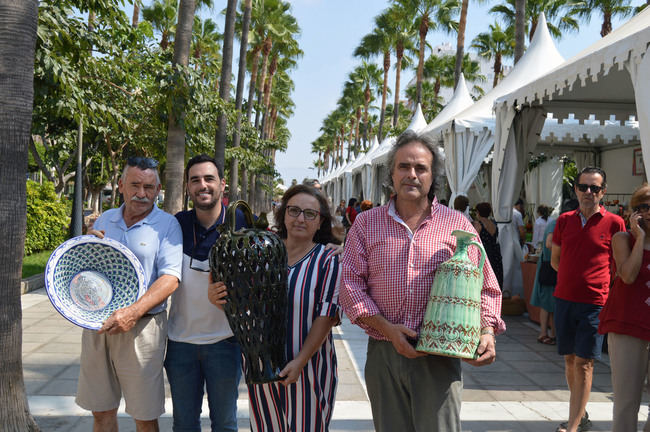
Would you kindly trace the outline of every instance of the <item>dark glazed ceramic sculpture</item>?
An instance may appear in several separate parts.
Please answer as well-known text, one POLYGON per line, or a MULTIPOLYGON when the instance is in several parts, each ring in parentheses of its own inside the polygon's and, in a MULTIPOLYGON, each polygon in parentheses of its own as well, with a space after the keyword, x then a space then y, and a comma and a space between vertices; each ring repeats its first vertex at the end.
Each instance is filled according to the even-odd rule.
POLYGON ((220 228, 220 236, 211 250, 209 261, 213 280, 225 282, 228 295, 224 309, 231 328, 240 345, 245 358, 245 372, 247 384, 265 383, 280 380, 279 373, 286 364, 286 352, 287 270, 287 256, 285 246, 278 236, 267 230, 252 228, 246 228, 235 231, 236 211, 239 207, 245 214, 248 226, 253 226, 253 218, 250 208, 246 202, 238 201, 228 206, 225 222, 220 228))

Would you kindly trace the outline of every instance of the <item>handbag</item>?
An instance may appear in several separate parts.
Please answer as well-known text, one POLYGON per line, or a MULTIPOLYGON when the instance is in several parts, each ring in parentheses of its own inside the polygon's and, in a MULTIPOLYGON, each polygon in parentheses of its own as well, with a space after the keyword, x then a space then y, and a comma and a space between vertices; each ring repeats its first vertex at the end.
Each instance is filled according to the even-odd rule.
POLYGON ((555 286, 557 282, 557 271, 552 268, 550 261, 541 260, 541 266, 539 272, 538 278, 540 285, 555 286))

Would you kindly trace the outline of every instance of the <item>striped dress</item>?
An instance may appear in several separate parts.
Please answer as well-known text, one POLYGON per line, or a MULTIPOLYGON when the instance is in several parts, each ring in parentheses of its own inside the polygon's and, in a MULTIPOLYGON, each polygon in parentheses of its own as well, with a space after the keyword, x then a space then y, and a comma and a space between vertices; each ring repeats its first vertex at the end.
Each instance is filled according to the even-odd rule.
MULTIPOLYGON (((286 432, 328 431, 334 404, 337 382, 337 363, 331 331, 326 340, 303 369, 296 383, 287 386, 277 383, 248 385, 250 405, 251 431, 286 432)), ((320 316, 336 317, 339 313, 338 296, 340 277, 338 256, 333 256, 331 251, 327 251, 323 245, 317 244, 308 254, 288 269, 288 300, 287 361, 293 359, 299 352, 311 328, 313 321, 320 316)))

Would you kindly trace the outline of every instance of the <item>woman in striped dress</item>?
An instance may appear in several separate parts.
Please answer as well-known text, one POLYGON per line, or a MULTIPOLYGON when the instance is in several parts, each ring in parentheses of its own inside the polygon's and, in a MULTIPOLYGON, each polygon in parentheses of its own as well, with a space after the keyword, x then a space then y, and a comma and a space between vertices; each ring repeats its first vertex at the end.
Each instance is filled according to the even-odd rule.
POLYGON ((331 330, 339 321, 338 295, 340 279, 339 260, 334 251, 326 249, 325 244, 335 242, 331 229, 332 217, 325 197, 312 186, 296 185, 287 190, 275 215, 276 227, 286 246, 288 257, 288 318, 286 351, 288 362, 280 374, 285 380, 273 383, 248 385, 251 430, 267 432, 312 432, 328 430, 334 404, 337 382, 337 364, 331 330))

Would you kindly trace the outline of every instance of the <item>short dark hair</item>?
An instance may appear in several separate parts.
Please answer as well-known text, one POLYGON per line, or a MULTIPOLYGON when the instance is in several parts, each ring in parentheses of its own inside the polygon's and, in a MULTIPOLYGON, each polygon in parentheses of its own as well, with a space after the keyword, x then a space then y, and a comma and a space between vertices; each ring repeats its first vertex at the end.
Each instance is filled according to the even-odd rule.
POLYGON ((445 168, 444 164, 445 160, 444 152, 426 135, 417 133, 411 130, 406 130, 396 140, 388 154, 388 159, 389 175, 388 182, 391 187, 395 190, 393 183, 392 176, 395 166, 395 159, 397 151, 403 147, 414 142, 420 143, 432 153, 432 162, 431 169, 433 180, 427 197, 432 201, 435 196, 436 191, 439 190, 443 183, 445 168))
POLYGON ((521 205, 525 204, 524 203, 523 199, 519 198, 515 203, 514 206, 521 205))
POLYGON ((490 203, 488 202, 483 202, 476 204, 476 209, 478 213, 481 217, 488 218, 492 212, 492 207, 490 203))
POLYGON ((582 174, 598 174, 602 177, 603 181, 601 185, 601 187, 606 188, 607 186, 606 179, 606 175, 605 171, 600 168, 591 166, 587 166, 580 171, 576 177, 575 184, 581 183, 580 182, 580 178, 582 174))
POLYGON ((219 179, 224 179, 222 170, 217 163, 216 159, 204 153, 195 156, 190 159, 187 164, 185 170, 185 179, 186 183, 189 179, 188 177, 190 168, 195 165, 201 163, 209 162, 213 164, 217 168, 219 179))
POLYGON ((350 198, 348 202, 348 207, 353 206, 356 204, 357 200, 356 198, 350 198))
POLYGON ((321 223, 319 228, 314 235, 313 241, 321 244, 334 243, 338 244, 341 242, 332 234, 332 217, 327 200, 323 194, 317 189, 313 187, 301 184, 297 184, 289 188, 283 195, 279 206, 276 207, 274 215, 275 223, 275 227, 280 238, 287 239, 287 230, 285 224, 285 213, 288 201, 294 196, 300 194, 307 194, 317 199, 319 203, 321 223))
POLYGON ((469 205, 469 200, 467 196, 462 195, 458 195, 454 200, 454 201, 453 205, 454 209, 459 211, 464 212, 465 210, 469 205))

